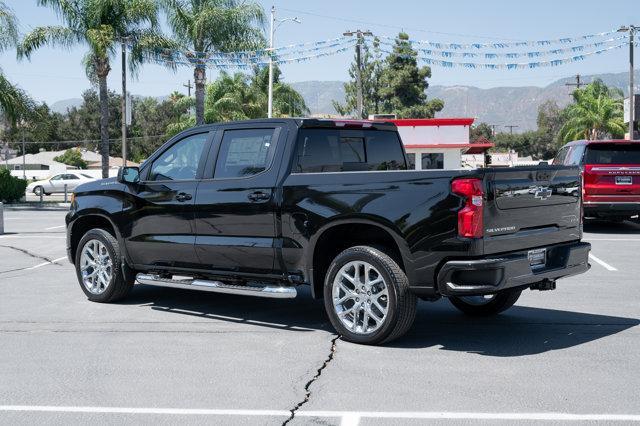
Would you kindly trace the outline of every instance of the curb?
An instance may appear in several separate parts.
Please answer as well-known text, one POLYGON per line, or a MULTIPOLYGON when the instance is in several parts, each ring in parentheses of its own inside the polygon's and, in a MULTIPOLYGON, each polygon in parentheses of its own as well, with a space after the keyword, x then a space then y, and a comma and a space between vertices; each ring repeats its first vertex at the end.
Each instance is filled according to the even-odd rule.
POLYGON ((38 203, 8 204, 4 204, 4 211, 14 211, 33 210, 56 211, 62 211, 69 210, 70 206, 70 203, 61 203, 52 202, 48 203, 38 203))

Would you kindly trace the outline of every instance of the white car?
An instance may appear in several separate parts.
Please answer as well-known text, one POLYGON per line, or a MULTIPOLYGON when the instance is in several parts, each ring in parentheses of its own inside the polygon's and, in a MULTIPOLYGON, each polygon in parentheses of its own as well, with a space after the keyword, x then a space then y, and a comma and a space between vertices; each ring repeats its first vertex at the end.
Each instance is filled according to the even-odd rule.
POLYGON ((86 174, 75 172, 70 173, 67 173, 56 175, 49 179, 41 180, 30 183, 27 187, 27 192, 31 192, 38 196, 42 194, 47 195, 54 193, 65 193, 65 184, 69 193, 71 192, 79 185, 95 179, 94 177, 86 174))

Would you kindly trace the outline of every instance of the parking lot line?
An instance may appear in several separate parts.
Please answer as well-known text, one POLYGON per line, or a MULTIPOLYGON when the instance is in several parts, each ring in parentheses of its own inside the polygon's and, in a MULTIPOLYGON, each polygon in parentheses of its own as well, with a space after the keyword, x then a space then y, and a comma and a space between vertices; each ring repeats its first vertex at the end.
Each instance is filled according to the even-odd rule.
POLYGON ((36 265, 32 267, 27 268, 24 270, 31 270, 39 268, 47 265, 52 264, 65 259, 68 257, 64 256, 59 258, 36 265))
POLYGON ((640 238, 588 238, 583 239, 587 242, 596 241, 617 242, 623 241, 626 242, 630 241, 635 242, 640 242, 640 238))
POLYGON ((14 235, 8 234, 10 235, 0 235, 0 239, 30 239, 28 238, 35 239, 64 239, 67 237, 63 236, 57 236, 35 235, 14 235))
POLYGON ((605 262, 597 257, 591 253, 589 253, 589 258, 591 259, 602 266, 606 269, 610 271, 617 271, 617 268, 614 267, 605 262))
MULTIPOLYGON (((519 420, 542 421, 601 421, 636 422, 640 421, 640 414, 587 414, 552 412, 445 412, 389 412, 347 411, 297 411, 295 417, 341 418, 341 424, 350 426, 357 425, 362 418, 390 419, 451 420, 519 420)), ((275 417, 287 417, 291 414, 289 410, 216 409, 163 408, 131 407, 62 406, 11 405, 0 406, 0 412, 46 412, 124 414, 184 415, 216 416, 275 417)))

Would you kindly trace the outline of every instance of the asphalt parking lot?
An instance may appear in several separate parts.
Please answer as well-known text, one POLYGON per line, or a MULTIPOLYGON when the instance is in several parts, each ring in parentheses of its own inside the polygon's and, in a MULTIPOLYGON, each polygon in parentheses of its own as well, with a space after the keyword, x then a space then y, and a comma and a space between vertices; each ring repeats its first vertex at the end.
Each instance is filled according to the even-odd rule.
POLYGON ((585 240, 593 243, 592 269, 586 274, 560 281, 553 292, 525 292, 516 306, 498 317, 472 320, 452 308, 446 300, 420 303, 416 323, 407 336, 384 347, 357 346, 337 339, 325 316, 321 302, 312 300, 305 291, 295 300, 260 299, 136 285, 129 298, 120 304, 104 305, 87 301, 65 256, 64 211, 10 210, 5 211, 5 235, 0 236, 0 424, 61 424, 97 422, 155 424, 281 424, 292 417, 290 424, 420 424, 426 421, 504 423, 582 421, 640 421, 640 256, 640 225, 629 222, 618 224, 590 222, 585 225, 585 240))

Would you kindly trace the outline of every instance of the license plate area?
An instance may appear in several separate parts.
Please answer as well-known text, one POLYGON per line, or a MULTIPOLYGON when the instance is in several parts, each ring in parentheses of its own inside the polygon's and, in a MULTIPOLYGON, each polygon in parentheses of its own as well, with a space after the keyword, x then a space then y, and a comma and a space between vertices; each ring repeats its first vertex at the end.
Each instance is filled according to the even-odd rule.
POLYGON ((536 269, 544 267, 546 264, 547 254, 546 248, 542 249, 537 249, 528 251, 528 255, 527 255, 530 265, 532 269, 536 269))
POLYGON ((616 175, 615 180, 616 185, 632 185, 632 177, 630 176, 617 176, 616 175))

